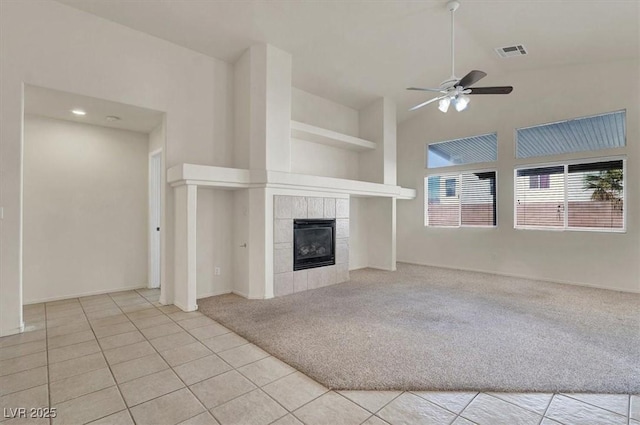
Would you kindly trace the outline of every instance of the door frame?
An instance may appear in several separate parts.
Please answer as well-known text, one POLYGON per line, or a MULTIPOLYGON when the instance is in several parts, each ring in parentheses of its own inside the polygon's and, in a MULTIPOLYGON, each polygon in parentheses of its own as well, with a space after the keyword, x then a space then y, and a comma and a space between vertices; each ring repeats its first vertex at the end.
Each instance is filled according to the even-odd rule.
POLYGON ((163 186, 164 164, 163 148, 159 148, 149 153, 148 168, 148 225, 148 279, 147 286, 150 288, 162 288, 163 266, 163 254, 162 243, 164 238, 163 219, 163 186), (152 281, 154 263, 152 257, 154 251, 152 250, 154 230, 153 227, 160 227, 157 251, 158 255, 158 277, 157 286, 153 286, 152 281), (158 226, 152 226, 154 211, 153 212, 152 192, 154 183, 153 180, 155 177, 159 178, 157 190, 160 198, 157 207, 158 226), (159 156, 160 168, 159 176, 152 173, 152 162, 159 156))

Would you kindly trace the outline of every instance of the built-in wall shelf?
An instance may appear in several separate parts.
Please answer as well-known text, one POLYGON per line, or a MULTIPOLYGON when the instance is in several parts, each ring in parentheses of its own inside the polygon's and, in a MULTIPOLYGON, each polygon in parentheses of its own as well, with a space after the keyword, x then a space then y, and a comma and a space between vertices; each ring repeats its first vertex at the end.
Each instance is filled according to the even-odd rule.
POLYGON ((370 141, 347 135, 334 131, 292 120, 291 123, 291 137, 297 139, 354 151, 376 150, 376 143, 370 141))

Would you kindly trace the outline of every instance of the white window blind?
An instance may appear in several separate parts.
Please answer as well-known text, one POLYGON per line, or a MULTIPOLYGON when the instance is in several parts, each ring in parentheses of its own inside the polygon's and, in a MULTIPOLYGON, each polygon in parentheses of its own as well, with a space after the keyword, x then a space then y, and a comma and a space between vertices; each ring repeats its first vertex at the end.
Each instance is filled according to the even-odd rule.
POLYGON ((624 229, 624 193, 623 186, 624 160, 613 160, 567 164, 549 167, 525 168, 516 170, 516 227, 531 227, 581 229, 624 229))
POLYGON ((464 226, 496 226, 496 171, 486 171, 484 172, 466 172, 454 175, 433 175, 426 178, 427 201, 425 206, 426 214, 426 225, 433 226, 457 227, 464 226))
POLYGON ((593 116, 579 118, 525 128, 518 129, 516 133, 516 158, 528 158, 569 153, 581 152, 624 147, 626 143, 626 114, 625 110, 593 116))
POLYGON ((497 160, 497 133, 490 133, 492 134, 481 135, 446 141, 433 143, 427 145, 427 168, 437 168, 458 165, 488 162, 493 162, 497 160))

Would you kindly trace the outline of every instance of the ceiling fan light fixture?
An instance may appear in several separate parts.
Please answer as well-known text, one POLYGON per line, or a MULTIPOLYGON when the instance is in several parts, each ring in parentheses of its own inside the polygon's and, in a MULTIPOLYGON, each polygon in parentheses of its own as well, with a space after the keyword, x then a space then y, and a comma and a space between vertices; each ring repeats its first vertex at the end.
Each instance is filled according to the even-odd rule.
POLYGON ((454 99, 454 103, 455 109, 459 112, 460 112, 466 109, 470 100, 468 96, 464 95, 459 95, 454 99))
POLYGON ((438 108, 441 112, 445 113, 447 112, 450 105, 451 101, 449 97, 445 97, 445 98, 440 99, 438 108))

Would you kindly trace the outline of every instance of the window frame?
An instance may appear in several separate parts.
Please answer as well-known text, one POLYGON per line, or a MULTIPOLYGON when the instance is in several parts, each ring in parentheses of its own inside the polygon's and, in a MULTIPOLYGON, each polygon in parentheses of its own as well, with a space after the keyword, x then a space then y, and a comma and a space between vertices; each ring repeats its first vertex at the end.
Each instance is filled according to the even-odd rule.
POLYGON ((513 212, 513 225, 515 230, 537 230, 559 232, 582 232, 613 233, 622 234, 627 232, 627 169, 627 155, 616 155, 618 156, 590 157, 560 161, 536 163, 516 164, 513 171, 513 200, 512 204, 513 212), (568 227, 568 200, 569 194, 567 189, 568 183, 568 169, 570 165, 595 163, 609 161, 622 161, 623 175, 623 189, 622 193, 623 205, 623 224, 621 228, 568 227), (557 167, 562 166, 564 169, 563 175, 564 181, 564 192, 563 215, 564 223, 562 227, 556 226, 543 226, 521 225, 517 225, 517 176, 518 171, 524 169, 550 167, 557 167))
POLYGON ((496 229, 499 227, 498 210, 499 203, 498 198, 498 172, 497 168, 486 168, 482 169, 476 169, 455 171, 444 173, 428 173, 424 175, 423 182, 424 186, 423 190, 424 198, 423 208, 424 214, 424 228, 452 229, 467 228, 496 229), (495 225, 476 225, 462 224, 462 204, 461 200, 462 192, 462 174, 486 173, 484 172, 491 172, 495 173, 495 225), (428 215, 428 179, 435 176, 440 177, 441 182, 449 178, 457 178, 459 184, 456 191, 456 195, 459 199, 458 210, 458 225, 453 226, 437 225, 430 225, 428 215))

